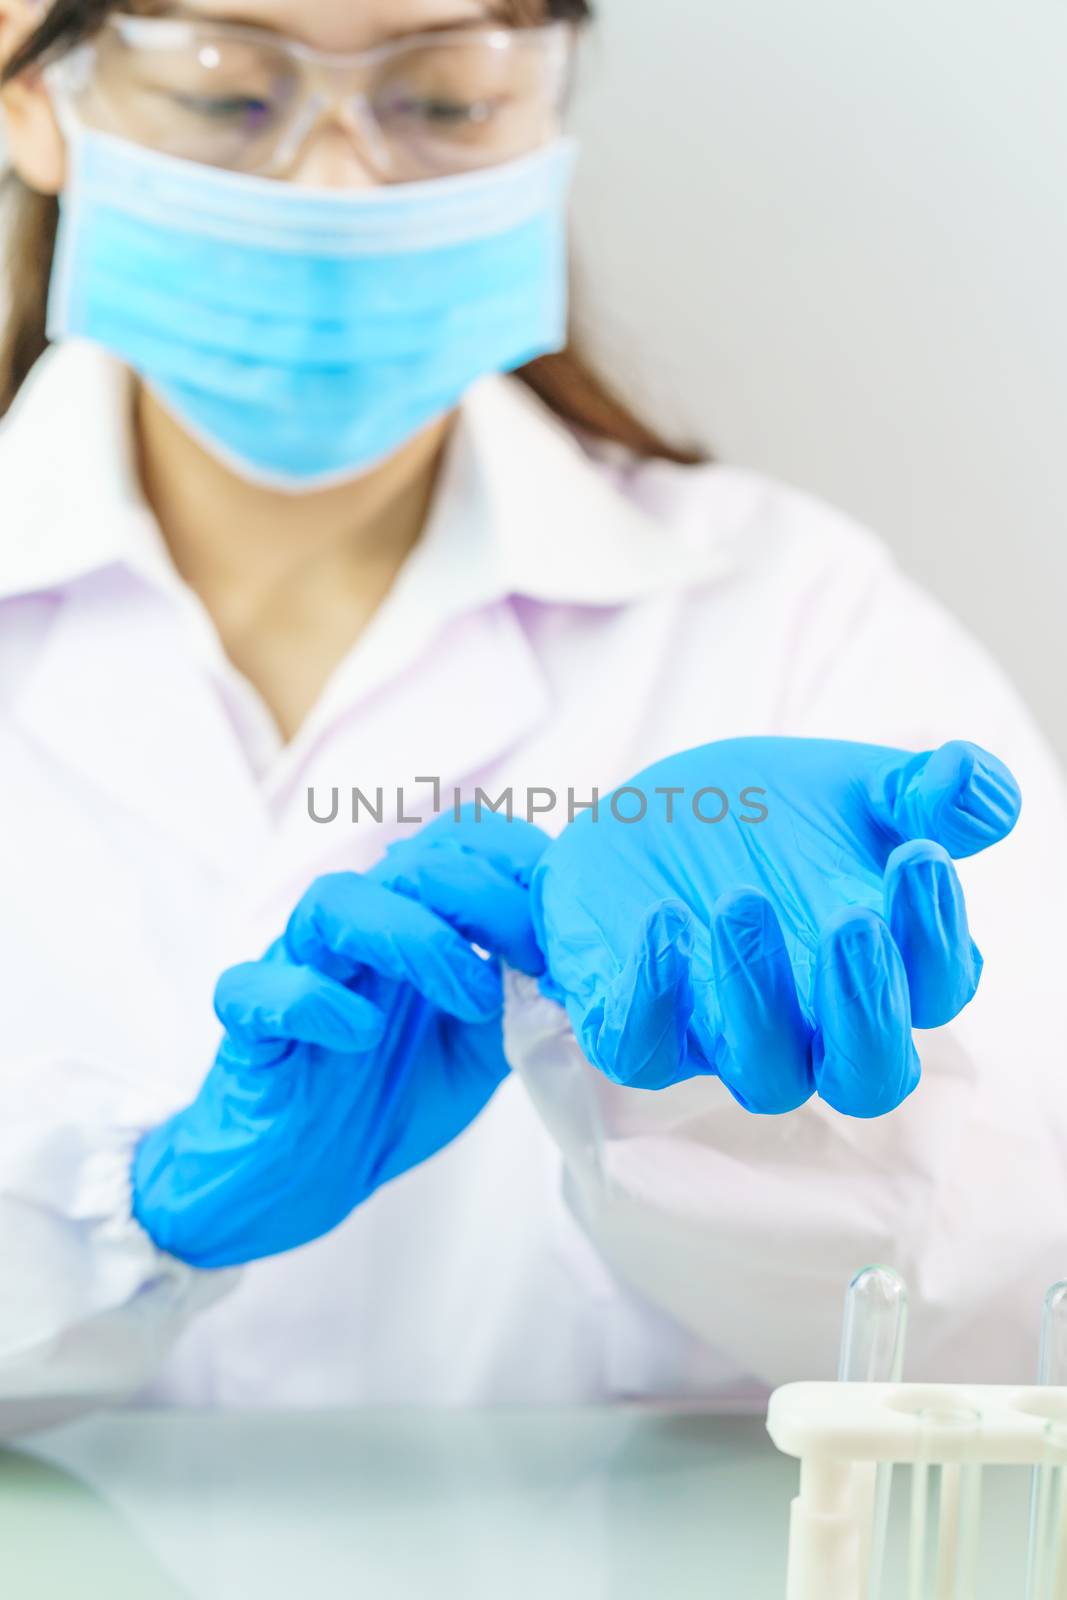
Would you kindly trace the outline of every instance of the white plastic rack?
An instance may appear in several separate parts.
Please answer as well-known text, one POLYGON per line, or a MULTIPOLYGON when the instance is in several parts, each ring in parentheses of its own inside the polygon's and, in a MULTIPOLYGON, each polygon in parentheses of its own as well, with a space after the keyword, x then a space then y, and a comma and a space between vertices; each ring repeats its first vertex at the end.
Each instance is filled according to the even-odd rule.
POLYGON ((908 1600, 971 1600, 977 1589, 980 1555, 982 1472, 991 1465, 1034 1468, 1028 1564, 1013 1594, 1032 1600, 1063 1600, 1067 1595, 1067 1388, 841 1382, 793 1384, 777 1391, 771 1399, 767 1427, 778 1449, 801 1460, 800 1493, 792 1505, 787 1600, 869 1600, 882 1593, 908 1600), (906 1570, 887 1573, 883 1505, 887 1506, 887 1474, 897 1468, 909 1469, 910 1483, 906 1570))

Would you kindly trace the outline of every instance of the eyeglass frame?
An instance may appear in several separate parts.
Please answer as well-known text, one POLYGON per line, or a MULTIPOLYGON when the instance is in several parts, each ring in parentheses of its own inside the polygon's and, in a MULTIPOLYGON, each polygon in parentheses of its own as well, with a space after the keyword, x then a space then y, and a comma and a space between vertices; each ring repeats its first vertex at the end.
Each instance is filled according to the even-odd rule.
MULTIPOLYGON (((429 29, 388 39, 358 51, 344 52, 324 51, 272 29, 205 17, 156 15, 117 11, 109 13, 95 33, 47 62, 47 77, 68 101, 74 93, 71 80, 80 60, 94 59, 98 37, 110 28, 126 41, 130 36, 180 28, 190 37, 220 38, 265 46, 293 61, 303 75, 310 69, 335 73, 373 65, 433 45, 483 37, 488 41, 514 39, 556 41, 553 66, 559 77, 551 96, 558 112, 564 114, 573 88, 575 55, 581 25, 571 19, 555 19, 540 24, 511 26, 497 23, 477 23, 453 28, 429 29)), ((272 153, 270 162, 255 168, 226 168, 261 175, 276 174, 290 165, 322 117, 323 106, 314 107, 315 96, 309 90, 301 103, 311 110, 310 118, 297 114, 272 153)), ((360 133, 368 140, 374 175, 387 184, 390 180, 379 153, 387 141, 370 97, 357 91, 332 102, 356 108, 360 133)), ((81 92, 90 80, 86 76, 76 92, 81 92)), ((479 170, 498 164, 491 161, 479 170)))

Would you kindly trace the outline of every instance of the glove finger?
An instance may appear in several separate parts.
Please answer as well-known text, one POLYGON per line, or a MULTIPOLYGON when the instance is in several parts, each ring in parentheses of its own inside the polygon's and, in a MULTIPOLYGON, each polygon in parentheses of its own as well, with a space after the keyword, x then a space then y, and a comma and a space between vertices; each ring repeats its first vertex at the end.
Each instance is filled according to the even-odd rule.
POLYGON ((818 951, 814 989, 816 1032, 813 1054, 816 1087, 821 1098, 842 1114, 862 1118, 881 1116, 895 1109, 917 1086, 921 1068, 912 1040, 909 992, 903 960, 883 919, 867 908, 853 907, 837 914, 823 931, 818 951))
POLYGON ((922 1028, 935 1028, 950 1022, 975 996, 982 970, 982 956, 970 936, 965 898, 959 877, 946 850, 932 841, 920 840, 899 846, 889 857, 884 884, 885 916, 907 972, 913 1025, 922 1028))
POLYGON ((719 1029, 715 1061, 720 1078, 743 1107, 756 1114, 781 1114, 797 1109, 816 1092, 811 1058, 812 1030, 804 1016, 780 923, 770 899, 754 889, 737 889, 722 895, 714 906, 710 926, 719 1029))
POLYGON ((654 906, 646 916, 626 962, 600 1000, 576 1016, 573 1001, 567 1007, 587 1059, 613 1082, 635 1088, 660 1089, 695 1075, 687 1060, 686 1033, 693 1006, 690 964, 692 949, 691 913, 680 901, 665 901, 654 906))
POLYGON ((407 983, 434 1006, 464 1022, 485 1021, 500 1014, 502 997, 499 973, 495 965, 478 956, 464 938, 427 908, 356 873, 338 873, 315 880, 294 911, 286 931, 286 946, 292 961, 330 969, 332 957, 343 957, 351 963, 354 977, 363 966, 389 979, 407 983))
POLYGON ((934 751, 915 756, 902 755, 880 776, 875 808, 879 822, 895 834, 898 841, 929 839, 941 845, 954 860, 966 858, 1005 838, 1012 830, 1021 812, 1021 794, 1015 778, 1003 762, 975 744, 955 740, 934 751))
POLYGON ((528 888, 534 868, 551 841, 548 834, 523 818, 509 818, 487 808, 469 803, 461 807, 459 821, 452 815, 441 815, 411 838, 389 848, 386 862, 393 853, 418 850, 422 842, 435 843, 451 840, 490 860, 499 871, 528 888))
POLYGON ((215 1011, 233 1046, 263 1066, 287 1053, 287 1049, 262 1049, 300 1043, 343 1052, 360 1052, 374 1049, 384 1033, 384 1018, 375 1005, 312 968, 281 964, 274 960, 240 964, 222 973, 215 990, 215 1011))
POLYGON ((463 936, 530 976, 539 977, 545 970, 544 959, 535 940, 531 918, 529 890, 499 868, 498 860, 483 855, 446 835, 401 858, 389 857, 371 874, 384 886, 427 907, 463 936))

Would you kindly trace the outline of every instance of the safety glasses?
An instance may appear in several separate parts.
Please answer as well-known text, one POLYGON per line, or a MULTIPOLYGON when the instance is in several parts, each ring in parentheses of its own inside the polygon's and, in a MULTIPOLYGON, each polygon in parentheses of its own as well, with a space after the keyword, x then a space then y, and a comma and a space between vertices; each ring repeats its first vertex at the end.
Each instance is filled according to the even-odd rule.
POLYGON ((95 36, 52 64, 48 75, 81 123, 176 157, 244 173, 283 177, 291 169, 312 133, 329 119, 356 139, 364 162, 381 182, 400 183, 476 170, 513 160, 540 147, 557 132, 572 75, 577 30, 566 21, 525 28, 481 26, 403 36, 371 49, 344 55, 318 51, 263 29, 189 18, 121 15, 112 14, 95 36))

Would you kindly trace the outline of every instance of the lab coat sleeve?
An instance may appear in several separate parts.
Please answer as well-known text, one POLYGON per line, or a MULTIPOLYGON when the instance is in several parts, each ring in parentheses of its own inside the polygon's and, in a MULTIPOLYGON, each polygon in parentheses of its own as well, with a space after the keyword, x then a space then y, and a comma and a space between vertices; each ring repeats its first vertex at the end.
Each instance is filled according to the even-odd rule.
POLYGON ((688 1360, 714 1347, 762 1393, 781 1382, 834 1375, 845 1284, 856 1270, 873 1261, 891 1263, 905 1276, 912 1296, 907 1374, 915 1380, 1030 1381, 1034 1375, 1041 1296, 1067 1269, 1067 1057, 1063 1030, 1067 889, 1067 801, 1061 772, 1024 705, 987 654, 936 604, 899 573, 879 547, 865 542, 812 577, 804 625, 809 646, 783 676, 778 726, 765 731, 866 741, 922 750, 952 738, 969 738, 997 752, 1016 770, 1024 795, 1023 817, 1008 842, 960 866, 974 935, 987 960, 980 993, 953 1026, 917 1034, 924 1079, 915 1094, 889 1117, 867 1122, 840 1117, 817 1098, 785 1118, 754 1118, 739 1108, 717 1080, 700 1079, 656 1095, 620 1089, 585 1064, 564 1014, 527 985, 511 985, 507 1050, 565 1155, 571 1210, 617 1277, 693 1336, 688 1360))
POLYGON ((227 1291, 239 1274, 198 1272, 158 1250, 131 1214, 130 1159, 139 1135, 174 1107, 153 1104, 143 1088, 103 1069, 69 1061, 27 1059, 0 1064, 0 1436, 42 1426, 89 1407, 134 1393, 153 1373, 188 1320, 227 1291))

